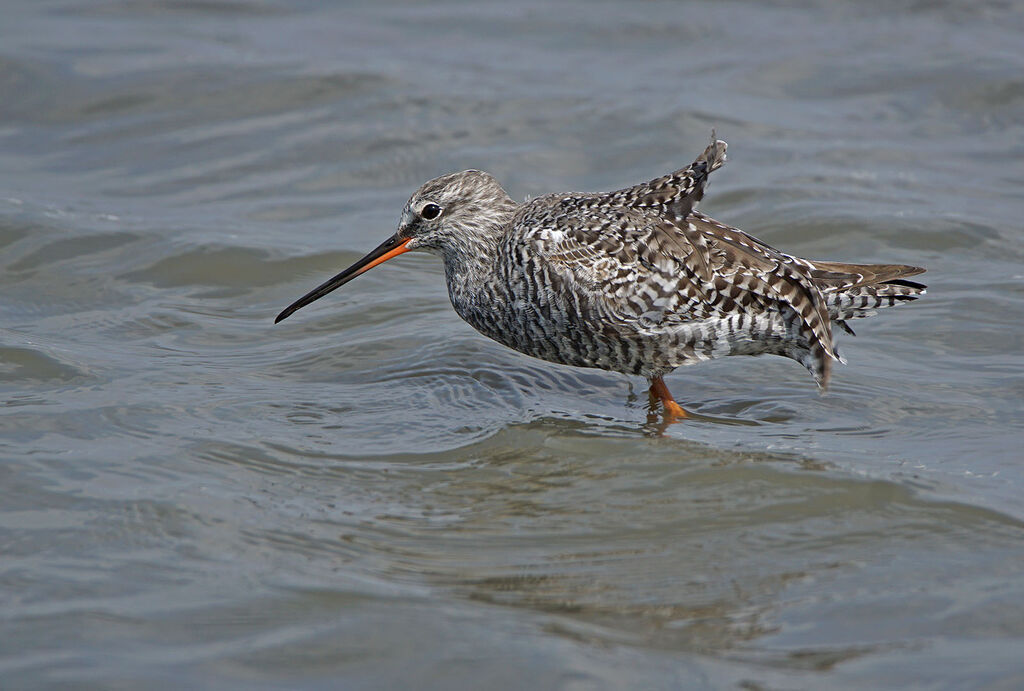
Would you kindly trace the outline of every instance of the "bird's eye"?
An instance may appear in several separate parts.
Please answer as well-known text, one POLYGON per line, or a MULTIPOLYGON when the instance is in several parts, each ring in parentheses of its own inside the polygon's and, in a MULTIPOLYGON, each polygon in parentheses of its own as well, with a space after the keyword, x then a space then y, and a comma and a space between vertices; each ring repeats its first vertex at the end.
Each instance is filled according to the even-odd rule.
POLYGON ((427 220, 432 220, 438 217, 442 211, 441 207, 433 203, 429 203, 424 205, 420 212, 421 217, 427 220))

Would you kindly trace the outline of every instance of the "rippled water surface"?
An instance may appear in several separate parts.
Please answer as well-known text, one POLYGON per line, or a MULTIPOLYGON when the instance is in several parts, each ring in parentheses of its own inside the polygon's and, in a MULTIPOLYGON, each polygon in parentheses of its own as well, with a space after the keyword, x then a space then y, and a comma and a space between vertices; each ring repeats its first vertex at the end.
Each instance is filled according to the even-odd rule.
POLYGON ((1015 2, 785 3, 381 3, 8 1, 0 25, 0 668, 4 688, 579 688, 1019 688, 1024 686, 1024 163, 1024 9, 1015 2), (730 143, 730 163, 713 177, 703 209, 786 250, 814 258, 927 265, 928 297, 859 324, 825 397, 798 364, 777 358, 733 358, 675 372, 667 383, 698 419, 666 428, 651 412, 643 380, 533 361, 482 338, 451 311, 438 259, 407 254, 273 327, 278 310, 388 237, 409 194, 424 179, 473 166, 493 172, 517 199, 556 190, 605 190, 648 179, 690 162, 714 129, 730 143))

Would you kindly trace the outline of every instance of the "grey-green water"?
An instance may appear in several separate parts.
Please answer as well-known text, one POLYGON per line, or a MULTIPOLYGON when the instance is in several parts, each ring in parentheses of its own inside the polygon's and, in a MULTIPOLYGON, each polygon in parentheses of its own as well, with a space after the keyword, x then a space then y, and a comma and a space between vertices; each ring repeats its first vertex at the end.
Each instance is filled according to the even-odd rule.
POLYGON ((17 1, 0 8, 0 672, 3 688, 1018 688, 1024 685, 1024 192, 1024 13, 1019 3, 409 3, 17 1), (703 209, 784 249, 813 258, 924 264, 928 297, 857 324, 830 394, 819 397, 807 372, 790 360, 734 358, 680 371, 668 378, 676 397, 707 418, 661 431, 648 417, 644 381, 530 361, 475 334, 449 308, 438 261, 404 255, 275 327, 278 310, 391 234, 406 198, 423 179, 473 166, 492 171, 517 198, 556 190, 609 190, 688 164, 714 129, 730 143, 730 163, 713 177, 703 209))

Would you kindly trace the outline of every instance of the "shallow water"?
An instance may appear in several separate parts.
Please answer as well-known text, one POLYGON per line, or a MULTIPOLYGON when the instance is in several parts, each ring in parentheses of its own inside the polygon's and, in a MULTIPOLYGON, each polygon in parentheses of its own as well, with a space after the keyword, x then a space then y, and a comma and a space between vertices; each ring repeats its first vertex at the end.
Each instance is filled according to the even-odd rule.
POLYGON ((651 688, 1018 687, 1024 685, 1024 453, 1024 234, 1021 230, 1024 139, 1024 10, 1012 3, 572 3, 378 4, 374 7, 275 2, 22 2, 6 3, 0 39, 0 672, 10 688, 378 688, 651 688), (277 311, 390 235, 407 196, 424 179, 473 166, 493 172, 517 199, 556 190, 605 190, 644 180, 690 162, 714 129, 730 143, 730 163, 713 177, 702 209, 789 251, 814 258, 924 264, 928 297, 855 324, 829 394, 819 397, 808 374, 791 360, 736 358, 678 371, 667 382, 699 420, 666 428, 650 413, 643 380, 532 361, 479 336, 450 310, 437 259, 407 254, 274 327, 277 311))

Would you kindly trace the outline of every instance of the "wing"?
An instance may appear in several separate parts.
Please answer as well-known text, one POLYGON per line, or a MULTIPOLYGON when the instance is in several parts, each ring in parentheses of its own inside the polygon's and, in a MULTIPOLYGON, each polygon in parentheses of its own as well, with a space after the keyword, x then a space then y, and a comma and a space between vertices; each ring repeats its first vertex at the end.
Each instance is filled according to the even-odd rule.
POLYGON ((925 272, 924 268, 907 265, 865 264, 854 264, 829 261, 809 260, 793 257, 794 261, 810 270, 810 274, 821 286, 824 293, 847 291, 852 289, 883 284, 903 285, 923 289, 923 285, 905 279, 925 272))
POLYGON ((681 315, 711 298, 703 289, 714 277, 708 262, 710 249, 702 233, 686 221, 703 196, 708 176, 726 162, 727 143, 716 139, 712 131, 712 142, 690 166, 642 184, 599 195, 572 194, 543 196, 521 206, 512 226, 525 230, 520 240, 529 245, 531 253, 544 257, 576 283, 587 288, 598 303, 610 300, 615 303, 606 305, 614 315, 624 318, 637 311, 659 321, 670 315, 681 315), (638 283, 642 276, 651 280, 638 283))
POLYGON ((814 355, 823 385, 827 385, 831 359, 837 359, 825 299, 805 268, 794 262, 792 258, 742 232, 693 211, 681 223, 654 208, 618 207, 588 204, 587 197, 560 197, 534 200, 538 208, 525 211, 519 221, 525 232, 520 237, 530 254, 539 258, 582 296, 598 318, 632 328, 649 328, 729 316, 737 313, 754 314, 773 312, 792 322, 814 355))
POLYGON ((528 254, 545 259, 545 264, 576 288, 602 319, 641 326, 694 321, 737 314, 778 313, 801 334, 815 360, 822 385, 828 385, 831 359, 837 359, 826 300, 811 273, 817 267, 781 252, 738 229, 720 223, 694 210, 704 194, 708 176, 725 162, 727 143, 713 138, 711 143, 689 167, 639 185, 602 195, 550 195, 522 205, 513 224, 523 231, 519 238, 528 254))
POLYGON ((703 196, 709 174, 721 167, 726 161, 727 142, 716 139, 712 131, 712 142, 691 165, 645 183, 616 191, 600 196, 611 204, 619 207, 654 210, 663 216, 681 223, 695 208, 703 196))
POLYGON ((585 299, 585 304, 595 311, 602 320, 631 325, 656 325, 666 321, 709 316, 700 306, 710 306, 705 290, 710 272, 706 259, 693 242, 660 229, 664 221, 635 209, 621 208, 613 212, 602 208, 589 210, 585 213, 559 215, 558 221, 553 224, 542 217, 526 218, 521 226, 529 229, 520 236, 525 254, 536 257, 585 299))
MULTIPOLYGON (((686 220, 703 235, 711 250, 711 262, 717 286, 731 297, 739 309, 763 308, 772 302, 777 307, 792 309, 799 321, 801 333, 808 341, 812 353, 819 348, 829 359, 838 360, 832 337, 830 319, 825 299, 808 263, 781 252, 741 230, 721 223, 701 213, 695 212, 686 220)), ((827 385, 829 367, 825 361, 822 370, 822 377, 827 385)))

